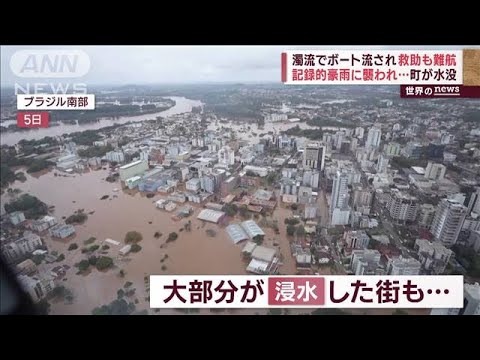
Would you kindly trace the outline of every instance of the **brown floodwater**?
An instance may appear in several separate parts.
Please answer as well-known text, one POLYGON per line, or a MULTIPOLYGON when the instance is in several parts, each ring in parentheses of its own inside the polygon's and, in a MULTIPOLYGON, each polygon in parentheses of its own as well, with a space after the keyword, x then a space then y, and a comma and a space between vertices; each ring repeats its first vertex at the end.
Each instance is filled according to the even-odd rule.
MULTIPOLYGON (((194 213, 189 218, 176 221, 172 220, 172 214, 155 208, 155 201, 163 197, 159 194, 151 199, 136 191, 122 191, 119 183, 109 183, 104 180, 108 175, 107 169, 66 176, 54 176, 55 170, 45 173, 32 175, 26 174, 27 182, 15 182, 12 187, 17 188, 36 196, 50 206, 56 206, 53 215, 60 221, 63 216, 67 217, 82 208, 85 213, 92 213, 84 224, 75 226, 77 232, 72 239, 62 240, 52 240, 47 235, 43 237, 50 251, 55 250, 66 255, 65 263, 71 266, 87 257, 81 251, 83 241, 93 236, 97 238, 95 243, 100 245, 107 237, 118 241, 122 244, 118 246, 109 244, 108 255, 115 259, 115 268, 102 273, 93 268, 88 275, 77 275, 74 267, 68 271, 62 284, 73 292, 75 300, 72 305, 66 305, 61 302, 52 304, 52 314, 89 314, 94 307, 103 305, 115 299, 117 290, 121 288, 126 281, 131 281, 136 289, 136 294, 132 299, 138 298, 137 309, 149 309, 144 277, 154 274, 245 274, 246 263, 242 260, 241 250, 245 243, 234 245, 223 227, 215 224, 204 223, 196 219, 200 210, 199 206, 194 207, 194 213), (142 250, 138 253, 130 254, 125 258, 118 256, 118 250, 124 243, 125 234, 132 230, 139 231, 144 237, 140 243, 142 250), (179 235, 176 241, 165 244, 168 234, 175 231, 179 235), (179 230, 191 219, 191 232, 179 230), (66 250, 71 243, 78 243, 79 249, 71 251, 66 250), (210 228, 217 234, 212 238, 205 233, 210 228), (122 279, 118 274, 121 268, 127 275, 122 279), (156 239, 153 234, 158 231, 164 235, 156 239), (103 195, 110 195, 107 200, 99 200, 103 195), (169 257, 161 262, 165 255, 169 257), (167 269, 162 270, 163 264, 167 269)), ((295 265, 285 235, 275 235, 273 229, 265 228, 266 236, 266 246, 278 241, 284 264, 279 270, 284 274, 295 274, 295 265)), ((290 215, 290 210, 279 209, 273 214, 279 224, 281 234, 285 234, 284 218, 290 215)), ((13 197, 6 193, 2 197, 2 202, 10 201, 13 197)), ((51 269, 57 264, 43 264, 43 270, 51 269)), ((230 222, 240 222, 240 219, 234 219, 230 222)), ((164 314, 168 311, 162 309, 160 313, 164 314)))
MULTIPOLYGON (((162 309, 157 313, 148 307, 148 288, 144 278, 155 274, 185 274, 211 275, 227 274, 238 275, 245 274, 246 263, 242 260, 241 250, 245 243, 234 245, 222 226, 202 222, 196 219, 201 206, 194 206, 194 213, 188 218, 177 221, 172 220, 172 214, 155 208, 155 201, 163 197, 159 194, 150 199, 137 191, 122 191, 119 183, 109 183, 104 180, 108 175, 108 170, 100 170, 66 176, 54 176, 55 171, 37 173, 33 175, 25 173, 27 180, 23 183, 16 181, 11 188, 17 188, 36 196, 50 206, 55 205, 53 215, 60 221, 63 216, 67 217, 82 208, 86 213, 95 212, 88 216, 88 220, 82 225, 75 225, 76 235, 66 240, 54 240, 47 236, 42 236, 50 251, 55 250, 66 255, 64 263, 71 266, 60 283, 73 292, 74 302, 68 305, 62 301, 54 301, 51 305, 51 314, 90 314, 94 308, 108 303, 116 298, 117 291, 128 281, 132 282, 136 292, 128 301, 137 301, 136 310, 148 309, 149 313, 163 315, 180 313, 174 309, 162 309), (121 242, 119 246, 110 244, 106 254, 114 259, 114 268, 101 272, 94 268, 84 275, 76 275, 77 270, 73 265, 86 258, 81 252, 81 248, 86 247, 83 242, 92 236, 97 238, 94 244, 100 245, 107 237, 121 242), (124 244, 125 233, 132 230, 139 231, 144 237, 140 243, 142 250, 138 253, 132 253, 123 259, 117 252, 124 244), (175 242, 165 243, 168 234, 174 231, 179 235, 175 242), (191 219, 191 232, 178 231, 191 219), (71 251, 66 250, 71 243, 78 243, 79 249, 71 251), (212 237, 207 236, 206 229, 214 230, 216 235, 212 237), (161 237, 157 239, 153 236, 156 231, 163 233, 161 237), (126 277, 119 277, 120 268, 124 270, 126 277), (103 195, 110 195, 107 200, 99 200, 103 195)), ((283 261, 280 273, 287 275, 296 273, 295 262, 290 252, 284 219, 292 215, 291 210, 279 205, 269 220, 277 220, 280 232, 277 236, 271 228, 261 226, 266 233, 264 245, 271 246, 277 242, 283 261)), ((268 314, 268 309, 231 309, 221 314, 268 314)), ((390 314, 393 310, 366 310, 356 309, 351 312, 358 314, 390 314)), ((17 195, 5 193, 1 196, 2 204, 11 200, 17 195)), ((305 309, 289 309, 289 314, 305 314, 311 310, 305 309)), ((40 271, 47 271, 59 264, 41 264, 40 271)), ((214 314, 207 309, 200 309, 198 314, 207 315, 214 314)), ((426 310, 421 309, 412 313, 425 314, 426 310)), ((231 219, 230 223, 242 221, 239 219, 231 219)))

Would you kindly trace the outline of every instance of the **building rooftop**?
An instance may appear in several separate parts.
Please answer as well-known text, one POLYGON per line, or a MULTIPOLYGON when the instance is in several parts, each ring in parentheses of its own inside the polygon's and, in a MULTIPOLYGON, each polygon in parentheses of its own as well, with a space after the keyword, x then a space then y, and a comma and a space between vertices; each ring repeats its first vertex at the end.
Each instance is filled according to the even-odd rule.
POLYGON ((417 174, 421 175, 425 175, 425 169, 422 167, 416 166, 412 166, 411 169, 417 174))
POLYGON ((265 246, 257 246, 253 249, 252 254, 251 253, 252 258, 270 263, 274 258, 276 254, 276 249, 264 247, 265 246))
POLYGON ((245 221, 241 224, 243 228, 247 233, 250 237, 250 238, 254 238, 254 237, 259 235, 264 236, 265 234, 261 228, 257 225, 255 221, 251 220, 246 220, 248 221, 245 221))
POLYGON ((200 183, 200 179, 198 178, 193 178, 189 180, 185 183, 192 184, 196 184, 200 183))
POLYGON ((271 191, 267 191, 262 189, 258 189, 254 194, 254 197, 258 199, 265 200, 270 200, 273 195, 273 192, 271 191))
POLYGON ((404 258, 401 256, 392 260, 392 265, 396 267, 404 267, 402 268, 409 267, 421 267, 421 265, 419 261, 413 258, 404 258))
POLYGON ((141 160, 137 160, 139 161, 135 161, 125 165, 121 166, 120 169, 127 169, 131 167, 135 166, 145 161, 141 160))
POLYGON ((226 230, 232 241, 236 244, 241 241, 246 240, 249 238, 247 234, 241 226, 237 224, 232 224, 228 226, 227 225, 226 230))
POLYGON ((251 241, 247 242, 242 250, 242 252, 246 253, 251 254, 253 251, 257 246, 257 244, 251 241))
POLYGON ((134 182, 142 179, 142 177, 140 176, 134 176, 132 177, 127 179, 126 182, 134 182))
POLYGON ((10 212, 9 216, 16 216, 23 215, 23 212, 21 211, 15 211, 11 213, 10 212))
POLYGON ((464 284, 464 291, 466 292, 473 298, 480 301, 480 284, 478 283, 474 283, 476 284, 464 284))
POLYGON ((252 259, 247 267, 246 271, 257 273, 263 273, 267 272, 269 265, 269 263, 265 261, 254 259, 252 259))
POLYGON ((222 199, 223 202, 227 204, 231 203, 235 198, 235 195, 234 194, 230 194, 226 196, 224 196, 226 197, 222 199))
POLYGON ((207 209, 203 209, 196 218, 198 219, 206 221, 213 222, 217 223, 225 214, 225 212, 215 210, 207 209))

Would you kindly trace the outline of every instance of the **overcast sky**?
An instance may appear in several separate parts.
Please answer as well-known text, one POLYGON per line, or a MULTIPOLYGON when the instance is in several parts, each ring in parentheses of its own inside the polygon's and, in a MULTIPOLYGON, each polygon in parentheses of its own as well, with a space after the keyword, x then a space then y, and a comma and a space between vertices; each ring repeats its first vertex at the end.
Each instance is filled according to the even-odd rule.
POLYGON ((22 84, 29 82, 84 82, 88 85, 159 84, 217 82, 280 82, 280 52, 291 49, 429 49, 458 49, 466 46, 372 46, 366 47, 324 46, 145 46, 1 46, 1 86, 11 86, 16 82, 22 84), (90 57, 90 68, 88 73, 81 78, 69 79, 38 79, 17 77, 10 68, 10 59, 17 50, 58 49, 83 50, 90 57))

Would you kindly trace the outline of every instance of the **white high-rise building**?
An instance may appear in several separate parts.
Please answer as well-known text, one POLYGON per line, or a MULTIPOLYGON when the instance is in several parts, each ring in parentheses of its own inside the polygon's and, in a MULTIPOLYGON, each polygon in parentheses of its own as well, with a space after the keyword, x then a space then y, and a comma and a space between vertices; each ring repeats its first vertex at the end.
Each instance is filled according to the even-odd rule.
POLYGON ((415 221, 418 211, 419 207, 417 198, 401 192, 397 189, 392 189, 390 195, 389 201, 387 203, 387 209, 391 217, 396 220, 401 221, 415 221))
POLYGON ((340 149, 345 136, 345 133, 341 131, 340 131, 336 133, 334 137, 335 145, 335 149, 339 150, 340 149))
POLYGON ((475 192, 471 195, 468 206, 468 213, 473 212, 480 215, 480 187, 477 187, 475 192))
POLYGON ((353 272, 357 275, 376 275, 380 264, 381 253, 377 250, 364 249, 362 250, 353 250, 352 253, 351 267, 353 272))
POLYGON ((432 309, 430 315, 480 315, 480 283, 470 284, 464 283, 464 305, 462 309, 454 308, 436 308, 432 309))
POLYGON ((105 156, 108 161, 113 162, 122 163, 125 161, 125 157, 123 152, 121 151, 111 151, 107 153, 106 154, 105 156))
POLYGON ((386 173, 388 168, 389 162, 389 158, 383 154, 381 154, 378 159, 376 169, 378 174, 379 173, 386 173))
POLYGON ((358 139, 356 138, 352 138, 350 142, 350 151, 354 153, 356 150, 358 146, 358 139))
POLYGON ((333 181, 330 212, 333 213, 334 209, 337 208, 343 209, 347 207, 349 202, 348 183, 348 175, 339 171, 338 170, 333 181))
POLYGON ((381 140, 381 131, 379 128, 373 127, 369 129, 366 142, 366 148, 378 148, 380 144, 381 140))
POLYGON ((390 275, 419 275, 421 267, 421 263, 417 260, 413 258, 404 258, 402 256, 393 258, 389 260, 387 266, 387 270, 390 275))
POLYGON ((315 189, 319 187, 319 183, 320 173, 317 171, 305 171, 303 177, 302 182, 304 186, 315 188, 315 189))
POLYGON ((140 154, 140 159, 138 159, 144 161, 142 160, 148 161, 149 159, 149 151, 141 151, 140 154))
POLYGON ((444 178, 446 170, 445 166, 441 164, 435 163, 429 161, 425 171, 425 178, 436 181, 441 180, 444 178))
POLYGON ((232 165, 234 165, 235 160, 235 156, 233 148, 232 150, 229 146, 223 146, 218 152, 218 160, 219 164, 227 166, 232 165))
POLYGON ((431 204, 421 204, 418 219, 418 224, 422 227, 426 228, 430 228, 431 224, 432 224, 435 213, 435 207, 431 204))
POLYGON ((364 133, 364 128, 362 127, 357 127, 355 130, 355 137, 360 138, 358 139, 363 139, 364 133))
POLYGON ((336 226, 336 225, 340 225, 344 226, 349 224, 350 216, 350 208, 346 207, 348 208, 341 209, 339 208, 335 208, 332 213, 331 220, 331 225, 336 226))
POLYGON ((440 241, 444 245, 448 247, 454 245, 456 242, 467 213, 467 208, 455 201, 447 199, 443 199, 438 206, 431 228, 431 231, 436 241, 440 241))

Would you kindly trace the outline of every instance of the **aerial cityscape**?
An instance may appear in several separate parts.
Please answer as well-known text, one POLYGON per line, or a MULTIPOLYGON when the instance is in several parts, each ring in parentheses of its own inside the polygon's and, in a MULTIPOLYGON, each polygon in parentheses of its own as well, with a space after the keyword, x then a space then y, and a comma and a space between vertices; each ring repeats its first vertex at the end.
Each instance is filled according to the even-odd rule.
POLYGON ((480 101, 476 99, 400 99, 397 86, 286 86, 274 83, 236 83, 227 84, 155 85, 95 85, 96 109, 90 112, 69 111, 52 113, 49 127, 35 130, 17 128, 15 91, 11 87, 1 89, 1 254, 13 268, 19 281, 45 314, 305 314, 480 314, 480 101), (465 275, 464 295, 469 304, 463 309, 197 309, 152 309, 149 305, 149 275, 165 275, 262 275, 267 274, 298 275, 465 275))

